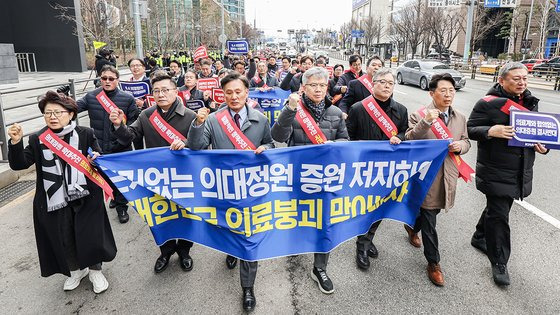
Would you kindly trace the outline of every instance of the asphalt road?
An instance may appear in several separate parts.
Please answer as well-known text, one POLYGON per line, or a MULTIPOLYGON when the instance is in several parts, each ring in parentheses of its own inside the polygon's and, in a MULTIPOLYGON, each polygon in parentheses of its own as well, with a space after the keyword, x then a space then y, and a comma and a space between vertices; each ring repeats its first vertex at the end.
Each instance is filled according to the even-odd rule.
MULTIPOLYGON (((328 269, 336 290, 332 295, 323 295, 309 276, 313 259, 312 255, 274 259, 261 262, 255 285, 257 304, 254 314, 328 313, 351 314, 359 313, 512 314, 560 314, 560 269, 557 262, 560 258, 560 230, 515 203, 510 214, 512 237, 512 253, 509 265, 512 285, 504 289, 495 286, 491 277, 490 265, 486 257, 470 246, 469 241, 479 216, 485 204, 484 196, 470 183, 459 182, 455 208, 438 216, 441 263, 446 282, 443 288, 435 287, 427 279, 422 251, 408 244, 402 224, 388 220, 380 226, 375 241, 380 253, 366 273, 356 268, 354 240, 350 240, 332 251, 328 269)), ((44 278, 40 276, 32 222, 32 195, 28 194, 0 209, 0 239, 4 239, 0 254, 0 299, 4 313, 36 314, 41 313, 120 313, 149 314, 176 313, 229 314, 242 313, 238 268, 229 271, 225 265, 225 254, 197 245, 193 246, 194 269, 190 272, 182 272, 175 255, 167 270, 157 276, 153 272, 153 265, 159 253, 148 228, 131 210, 131 221, 124 225, 119 224, 113 209, 109 213, 119 252, 115 260, 104 265, 104 272, 110 284, 109 290, 99 295, 95 295, 87 278, 73 292, 63 292, 62 287, 65 277, 60 275, 44 278)), ((558 172, 560 161, 558 151, 539 157, 535 167, 534 192, 526 201, 560 220, 558 172)), ((476 100, 484 94, 491 84, 468 80, 466 89, 457 92, 455 106, 468 116, 476 100)), ((397 86, 394 98, 413 111, 429 102, 428 93, 412 86, 397 86)), ((542 100, 541 111, 559 112, 555 92, 532 90, 542 100)), ((476 145, 465 158, 473 166, 476 155, 476 145)))

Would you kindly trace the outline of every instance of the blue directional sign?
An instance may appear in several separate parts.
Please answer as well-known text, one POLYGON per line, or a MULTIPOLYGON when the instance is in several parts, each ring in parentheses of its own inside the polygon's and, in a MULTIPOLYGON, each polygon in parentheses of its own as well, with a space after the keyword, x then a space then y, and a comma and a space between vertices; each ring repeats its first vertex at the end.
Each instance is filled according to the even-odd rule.
POLYGON ((363 38, 364 36, 364 32, 365 34, 364 30, 352 30, 351 33, 351 37, 356 38, 363 38))
POLYGON ((500 0, 485 0, 484 3, 484 7, 489 8, 499 8, 500 6, 500 0))
POLYGON ((228 51, 235 54, 245 54, 249 52, 249 45, 247 41, 245 40, 229 40, 226 42, 228 51))
POLYGON ((555 12, 560 12, 560 0, 558 0, 556 4, 555 12))

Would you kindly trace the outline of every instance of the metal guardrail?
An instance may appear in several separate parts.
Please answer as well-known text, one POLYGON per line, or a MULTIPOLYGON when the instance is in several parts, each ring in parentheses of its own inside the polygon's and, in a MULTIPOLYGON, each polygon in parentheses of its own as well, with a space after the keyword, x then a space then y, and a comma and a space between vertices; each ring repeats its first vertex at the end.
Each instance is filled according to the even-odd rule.
MULTIPOLYGON (((6 118, 6 112, 19 110, 31 106, 37 106, 38 102, 36 100, 29 102, 19 103, 9 106, 4 104, 7 96, 22 93, 33 94, 33 92, 39 92, 42 94, 50 89, 55 90, 59 87, 66 85, 69 86, 69 95, 75 100, 84 95, 91 90, 95 89, 94 84, 88 84, 96 79, 90 79, 78 80, 70 79, 67 81, 54 84, 43 85, 38 87, 21 89, 4 92, 0 92, 0 151, 2 155, 0 163, 6 163, 8 154, 8 142, 7 128, 14 123, 25 123, 40 118, 44 116, 40 113, 28 115, 27 117, 13 120, 8 124, 6 118), (78 85, 83 85, 83 88, 77 88, 78 85)), ((23 136, 26 137, 40 130, 40 128, 30 130, 26 128, 23 136)), ((88 116, 87 111, 79 114, 77 120, 78 125, 80 119, 88 116)))
POLYGON ((19 72, 37 72, 36 60, 35 55, 34 53, 16 53, 16 58, 19 72))

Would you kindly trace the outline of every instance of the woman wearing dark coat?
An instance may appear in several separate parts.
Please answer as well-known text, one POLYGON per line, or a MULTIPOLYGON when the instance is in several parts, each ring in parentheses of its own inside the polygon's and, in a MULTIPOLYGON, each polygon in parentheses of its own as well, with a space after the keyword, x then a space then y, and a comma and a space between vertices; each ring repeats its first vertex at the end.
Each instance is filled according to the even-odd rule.
POLYGON ((99 152, 99 146, 91 128, 76 126, 77 106, 74 100, 64 95, 50 91, 39 101, 39 108, 44 115, 47 126, 29 136, 29 144, 24 148, 22 140, 24 130, 16 123, 7 130, 10 137, 8 157, 10 166, 13 170, 24 170, 35 164, 37 173, 36 188, 33 204, 33 219, 41 273, 44 278, 59 273, 68 276, 64 284, 64 290, 74 290, 83 278, 88 275, 95 293, 100 293, 108 289, 108 283, 101 271, 101 263, 111 261, 115 258, 117 250, 103 200, 103 190, 80 172, 66 163, 40 142, 39 137, 43 132, 49 129, 63 140, 86 156, 89 147, 99 152))

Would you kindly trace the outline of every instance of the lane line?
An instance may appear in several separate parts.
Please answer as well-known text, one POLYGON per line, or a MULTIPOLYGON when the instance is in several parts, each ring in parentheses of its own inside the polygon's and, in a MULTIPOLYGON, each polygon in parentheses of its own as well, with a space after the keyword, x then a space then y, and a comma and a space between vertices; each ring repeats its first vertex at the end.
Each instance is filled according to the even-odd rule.
MULTIPOLYGON (((559 229, 560 229, 560 220, 557 219, 550 215, 524 200, 522 201, 515 199, 514 202, 545 221, 545 222, 549 223, 555 227, 559 229)), ((474 185, 475 175, 477 174, 471 174, 473 181, 471 181, 474 185)))
POLYGON ((399 93, 404 95, 408 95, 409 94, 401 91, 395 90, 394 91, 394 92, 399 93))
POLYGON ((560 220, 557 219, 548 214, 534 206, 524 200, 523 201, 515 200, 515 204, 516 203, 535 215, 539 217, 545 221, 551 224, 555 227, 559 229, 560 229, 560 220))

